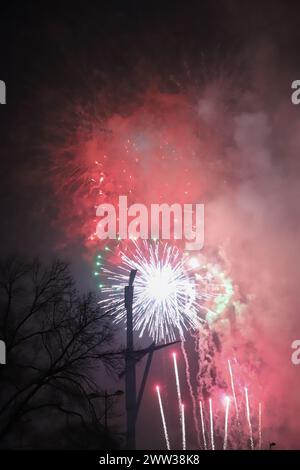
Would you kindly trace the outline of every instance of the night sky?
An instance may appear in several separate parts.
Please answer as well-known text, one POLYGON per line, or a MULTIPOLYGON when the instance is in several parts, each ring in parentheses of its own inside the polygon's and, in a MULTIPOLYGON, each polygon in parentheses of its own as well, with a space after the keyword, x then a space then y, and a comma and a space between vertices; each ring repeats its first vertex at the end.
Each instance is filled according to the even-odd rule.
POLYGON ((259 8, 252 2, 221 1, 217 2, 164 2, 112 1, 77 5, 61 2, 42 5, 32 2, 21 5, 13 2, 1 9, 1 79, 6 82, 8 106, 1 108, 1 205, 3 229, 1 246, 4 252, 20 248, 49 249, 61 235, 59 227, 53 225, 56 203, 51 196, 47 178, 49 162, 41 147, 49 145, 49 129, 62 124, 52 119, 68 119, 62 123, 67 127, 72 125, 72 116, 58 116, 58 109, 70 107, 75 101, 86 102, 100 91, 108 95, 102 114, 120 112, 134 103, 138 96, 151 87, 167 92, 178 92, 181 87, 191 93, 209 81, 218 83, 219 90, 227 87, 227 81, 236 81, 236 88, 268 87, 267 83, 257 83, 253 71, 255 67, 265 67, 267 76, 263 80, 270 80, 269 95, 283 92, 282 75, 285 75, 287 88, 297 72, 299 31, 297 19, 297 2, 258 2, 259 8), (22 226, 22 237, 18 232, 22 226))
MULTIPOLYGON (((245 309, 243 320, 238 319, 228 334, 219 322, 215 327, 225 358, 239 354, 242 374, 264 402, 265 445, 274 439, 279 448, 299 448, 300 425, 296 418, 300 412, 299 373, 290 360, 291 344, 300 334, 298 286, 299 282, 300 108, 291 104, 291 82, 300 78, 299 46, 300 42, 299 1, 190 0, 186 1, 111 1, 94 2, 12 2, 1 6, 0 27, 0 79, 6 82, 8 103, 0 108, 0 184, 1 256, 18 253, 47 260, 56 257, 70 260, 80 291, 98 288, 92 273, 95 254, 99 248, 88 239, 94 223, 95 198, 86 180, 96 174, 92 165, 102 151, 112 156, 103 171, 110 181, 104 189, 113 202, 118 194, 128 194, 130 186, 121 171, 132 171, 137 202, 149 203, 163 194, 169 203, 175 196, 181 202, 204 202, 206 206, 206 255, 215 259, 220 245, 237 293, 235 298, 245 309), (140 145, 141 165, 133 168, 130 160, 133 150, 123 148, 127 137, 140 145), (164 140, 174 147, 175 157, 165 156, 159 144, 164 140)), ((170 423, 170 437, 176 442, 176 419, 169 410, 176 405, 174 376, 165 378, 172 362, 171 351, 158 353, 153 365, 138 424, 138 448, 165 448, 154 385, 163 382, 170 423)), ((198 445, 193 430, 191 405, 188 401, 188 437, 191 448, 198 445)), ((196 376, 198 360, 188 339, 186 347, 190 355, 191 374, 196 376)), ((145 347, 151 339, 146 336, 137 341, 145 347)), ((116 386, 112 379, 100 378, 102 382, 116 386)), ((212 334, 213 348, 218 351, 218 341, 212 334)), ((224 316, 229 319, 234 307, 230 306, 224 316)), ((184 384, 182 393, 188 398, 188 384, 184 384)), ((216 355, 217 369, 221 367, 222 358, 216 355)), ((184 365, 181 361, 180 370, 184 381, 184 365)), ((122 330, 116 338, 124 343, 122 330)))

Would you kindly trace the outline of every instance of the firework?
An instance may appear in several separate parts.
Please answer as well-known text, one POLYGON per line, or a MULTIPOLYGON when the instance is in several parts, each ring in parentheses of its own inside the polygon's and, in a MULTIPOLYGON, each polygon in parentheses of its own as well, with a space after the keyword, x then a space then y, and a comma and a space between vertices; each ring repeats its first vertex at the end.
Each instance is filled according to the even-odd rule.
POLYGON ((121 266, 109 268, 104 266, 99 274, 105 277, 109 285, 101 290, 106 298, 100 302, 114 312, 116 321, 120 322, 124 320, 126 315, 123 297, 124 286, 128 283, 129 274, 131 269, 137 269, 138 273, 135 282, 133 307, 134 315, 134 329, 138 331, 141 338, 146 331, 156 342, 174 340, 178 337, 183 337, 184 330, 197 328, 202 320, 199 316, 199 306, 195 281, 185 267, 184 262, 179 249, 167 243, 146 241, 137 242, 132 240, 132 250, 120 251, 121 266))
POLYGON ((228 366, 230 377, 232 393, 233 396, 236 413, 237 421, 239 426, 239 413, 237 401, 235 389, 234 379, 233 377, 233 373, 230 360, 228 358, 228 366))
POLYGON ((184 343, 184 338, 181 338, 181 348, 183 355, 185 363, 186 378, 188 387, 192 403, 193 419, 197 437, 198 443, 200 446, 200 431, 197 417, 196 400, 191 381, 190 370, 187 352, 186 351, 184 343))
MULTIPOLYGON (((226 450, 229 448, 242 448, 242 440, 246 439, 245 431, 248 435, 247 442, 250 441, 251 449, 254 450, 254 444, 250 404, 248 392, 248 388, 244 386, 245 402, 246 420, 241 423, 246 425, 238 429, 232 429, 232 414, 230 404, 234 397, 224 396, 224 423, 223 432, 224 430, 222 449, 226 450), (228 441, 231 435, 230 442, 228 441)), ((213 405, 212 398, 208 399, 208 419, 205 423, 205 410, 202 399, 198 403, 198 417, 200 412, 199 425, 202 435, 200 447, 205 450, 209 449, 216 450, 215 433, 218 437, 221 432, 219 425, 217 403, 213 411, 213 405)), ((176 388, 179 412, 181 434, 182 436, 182 449, 186 450, 186 433, 185 410, 182 401, 179 372, 176 353, 173 351, 173 361, 176 384, 176 388)), ((257 446, 260 450, 262 445, 262 403, 260 402, 258 406, 258 441, 257 446)), ((162 409, 162 419, 164 430, 166 429, 164 414, 162 409)), ((191 379, 190 372, 188 372, 188 387, 191 387, 191 379)))
POLYGON ((186 450, 186 438, 185 421, 185 413, 184 404, 181 404, 181 412, 182 434, 182 449, 185 450, 186 450))
POLYGON ((179 413, 180 424, 182 428, 182 446, 184 446, 184 439, 182 423, 182 406, 181 391, 179 377, 178 370, 176 353, 174 351, 173 356, 174 368, 176 384, 177 396, 178 399, 179 413))
POLYGON ((167 428, 164 411, 160 393, 160 389, 159 386, 156 386, 156 388, 158 399, 160 411, 162 422, 163 428, 166 444, 167 450, 170 450, 170 443, 167 428))
POLYGON ((229 413, 230 401, 230 397, 226 396, 225 399, 225 418, 224 435, 223 450, 225 450, 227 449, 228 433, 228 421, 229 413))
POLYGON ((132 240, 115 240, 113 250, 107 245, 103 251, 112 252, 110 257, 104 256, 102 264, 97 258, 95 275, 99 277, 102 296, 101 304, 114 312, 115 322, 122 322, 126 317, 123 294, 131 269, 136 269, 138 273, 135 281, 134 310, 134 329, 139 332, 141 338, 146 332, 157 342, 162 341, 166 342, 184 338, 186 331, 198 330, 203 323, 216 321, 226 308, 230 301, 233 287, 230 279, 226 277, 219 264, 206 263, 204 256, 197 262, 177 246, 160 240, 132 240))
POLYGON ((200 415, 201 419, 202 435, 203 439, 204 449, 207 450, 207 445, 205 431, 205 426, 203 410, 202 401, 200 401, 200 415))
POLYGON ((258 447, 260 451, 262 447, 262 404, 260 401, 259 405, 258 420, 259 433, 259 438, 258 447))
POLYGON ((212 300, 212 308, 207 309, 206 318, 207 322, 211 324, 217 320, 223 313, 226 309, 230 302, 234 293, 234 289, 232 279, 224 273, 219 265, 207 265, 207 273, 205 278, 208 283, 209 287, 210 296, 212 300))
POLYGON ((210 430, 211 448, 213 450, 215 450, 214 437, 214 433, 213 416, 212 404, 212 400, 213 399, 209 398, 209 405, 210 423, 210 430))
POLYGON ((245 388, 245 395, 246 411, 247 419, 249 430, 249 435, 251 448, 253 451, 254 445, 253 440, 253 436, 251 420, 250 407, 249 403, 248 390, 246 386, 245 388))

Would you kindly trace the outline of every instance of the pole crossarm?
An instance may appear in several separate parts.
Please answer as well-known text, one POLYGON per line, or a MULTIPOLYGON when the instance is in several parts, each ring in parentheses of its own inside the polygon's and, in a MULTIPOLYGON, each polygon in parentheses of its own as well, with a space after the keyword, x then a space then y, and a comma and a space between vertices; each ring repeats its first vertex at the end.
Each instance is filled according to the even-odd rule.
POLYGON ((161 349, 165 348, 180 342, 181 341, 175 341, 173 342, 161 345, 155 345, 154 341, 148 348, 141 350, 135 352, 139 353, 142 354, 142 355, 139 360, 146 354, 148 354, 148 356, 141 383, 140 388, 138 394, 136 409, 136 418, 137 418, 140 407, 142 400, 145 387, 149 373, 153 356, 154 352, 161 349))

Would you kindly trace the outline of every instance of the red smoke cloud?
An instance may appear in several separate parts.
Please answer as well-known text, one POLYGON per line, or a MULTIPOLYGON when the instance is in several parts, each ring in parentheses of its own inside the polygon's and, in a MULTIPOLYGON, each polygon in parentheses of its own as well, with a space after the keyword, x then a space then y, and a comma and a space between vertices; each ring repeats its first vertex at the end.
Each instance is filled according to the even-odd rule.
POLYGON ((99 242, 94 236, 97 221, 95 215, 96 206, 103 202, 116 203, 119 195, 128 195, 130 203, 205 203, 205 252, 223 250, 230 267, 229 273, 245 306, 240 315, 231 306, 233 317, 228 310, 215 326, 222 342, 222 352, 216 356, 216 363, 223 376, 228 380, 227 358, 236 358, 239 364, 237 382, 249 389, 250 405, 257 416, 258 402, 263 402, 263 441, 277 441, 280 448, 297 448, 300 425, 297 418, 300 402, 298 390, 300 373, 291 363, 291 341, 300 336, 299 303, 298 289, 300 274, 298 249, 299 233, 299 165, 297 155, 300 143, 297 136, 300 123, 286 96, 274 102, 267 75, 256 90, 220 89, 220 84, 211 83, 201 90, 172 94, 150 91, 139 97, 122 112, 106 112, 103 119, 101 107, 93 114, 80 110, 76 124, 63 144, 53 152, 54 184, 56 192, 60 199, 60 216, 69 239, 80 236, 88 247, 95 247, 99 242))

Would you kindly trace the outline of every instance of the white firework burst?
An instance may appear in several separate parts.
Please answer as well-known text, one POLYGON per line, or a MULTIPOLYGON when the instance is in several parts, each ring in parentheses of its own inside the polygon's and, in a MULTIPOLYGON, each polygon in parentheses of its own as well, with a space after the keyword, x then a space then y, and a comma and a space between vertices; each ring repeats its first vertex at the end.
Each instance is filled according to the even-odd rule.
POLYGON ((104 266, 101 271, 106 281, 106 286, 101 289, 105 298, 99 302, 111 310, 115 317, 116 322, 125 321, 126 315, 124 304, 124 288, 128 283, 130 269, 137 269, 137 274, 134 285, 133 316, 134 329, 139 332, 140 338, 147 332, 156 342, 165 341, 170 341, 183 337, 184 331, 197 328, 203 320, 200 316, 199 300, 195 275, 187 267, 181 252, 178 248, 162 241, 150 242, 143 241, 139 243, 132 241, 132 248, 121 254, 121 265, 108 267, 104 266))

